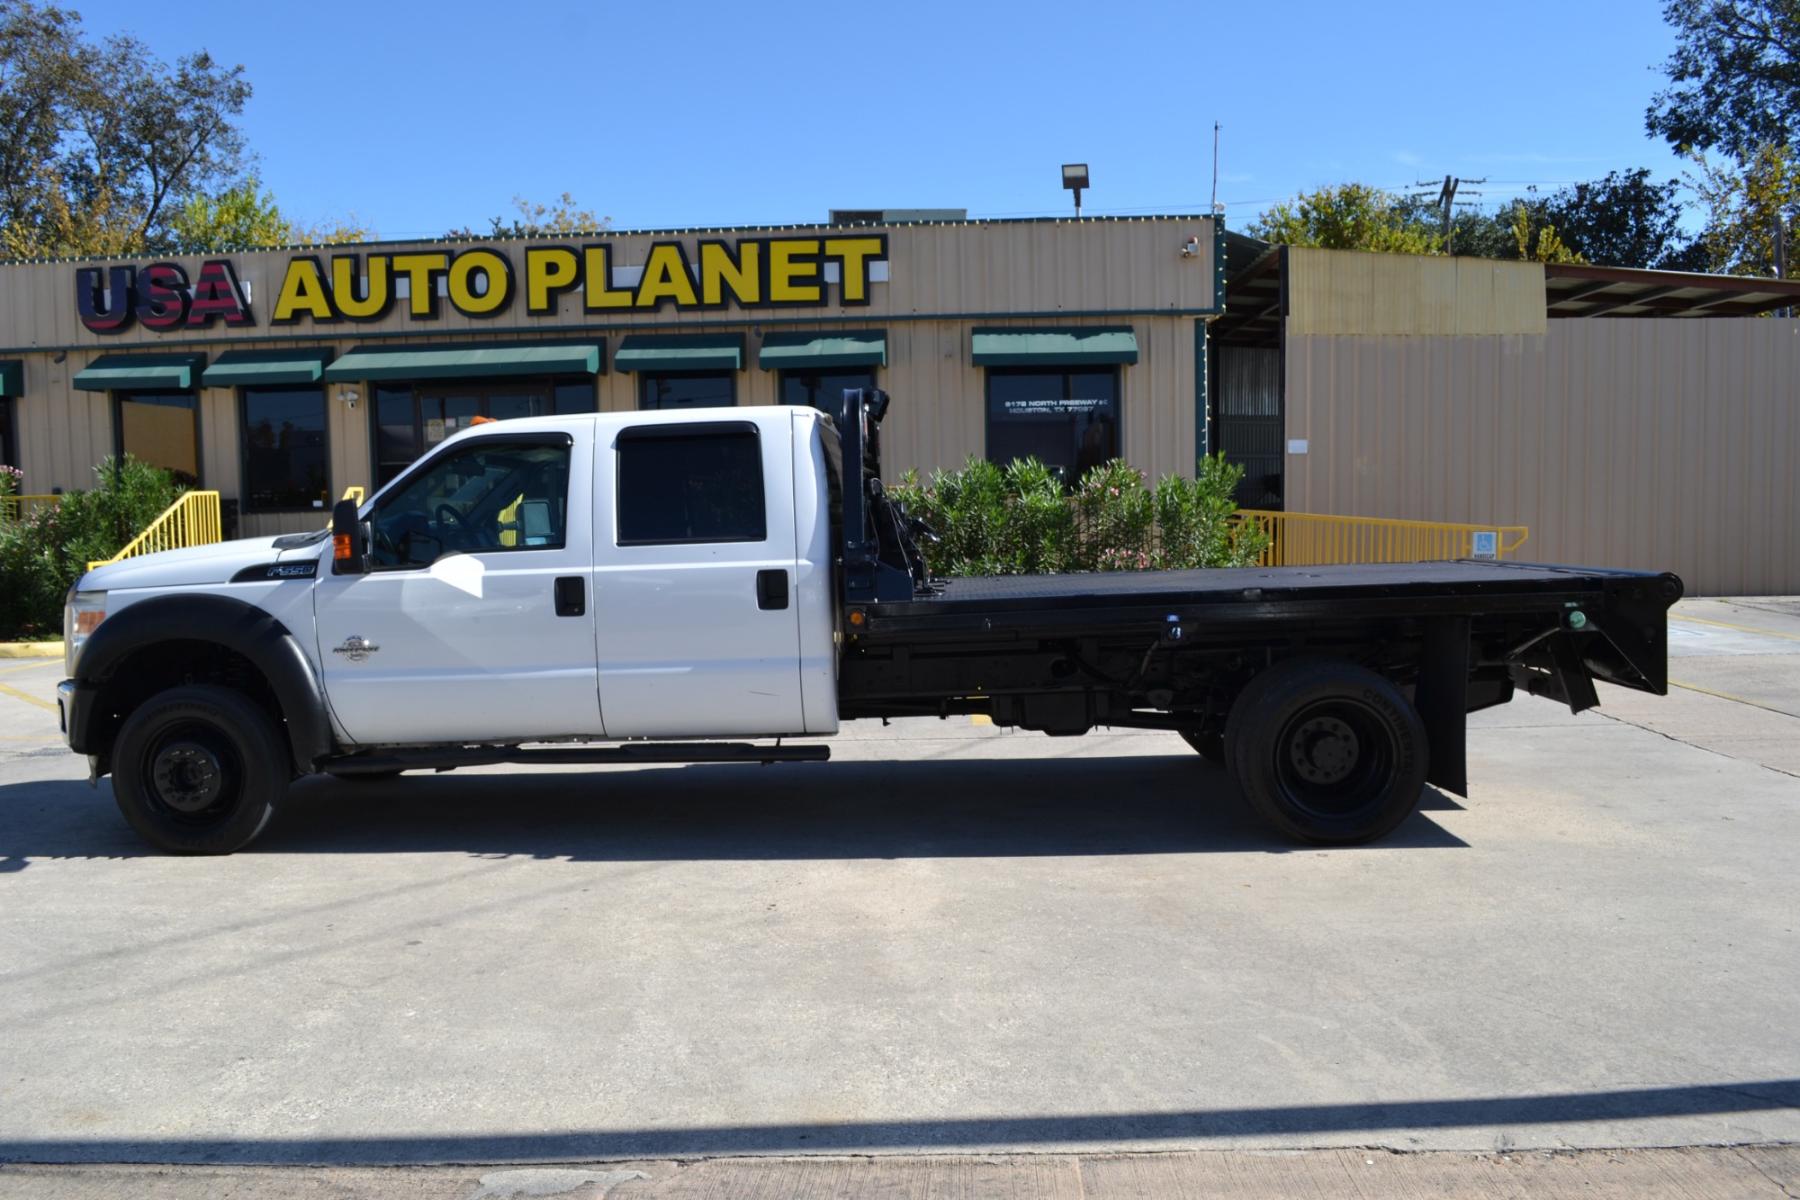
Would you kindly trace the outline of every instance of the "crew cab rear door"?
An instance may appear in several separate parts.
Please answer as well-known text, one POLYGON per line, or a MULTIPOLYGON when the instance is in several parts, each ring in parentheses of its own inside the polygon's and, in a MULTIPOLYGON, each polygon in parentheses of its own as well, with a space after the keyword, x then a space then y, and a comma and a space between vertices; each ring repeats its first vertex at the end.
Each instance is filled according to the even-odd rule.
POLYGON ((466 436, 446 444, 375 499, 364 515, 371 527, 370 570, 362 575, 322 575, 315 586, 315 616, 327 698, 343 730, 358 743, 502 741, 602 735, 593 636, 591 483, 593 424, 579 421, 566 429, 524 428, 466 436))
POLYGON ((791 414, 783 409, 666 411, 618 426, 603 426, 595 451, 595 605, 600 691, 609 737, 685 737, 771 735, 803 731, 791 414))

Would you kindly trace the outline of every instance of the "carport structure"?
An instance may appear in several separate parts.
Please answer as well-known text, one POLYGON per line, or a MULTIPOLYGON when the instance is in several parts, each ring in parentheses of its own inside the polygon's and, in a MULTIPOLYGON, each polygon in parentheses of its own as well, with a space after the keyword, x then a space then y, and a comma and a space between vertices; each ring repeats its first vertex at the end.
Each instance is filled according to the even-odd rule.
POLYGON ((1529 525, 1531 559, 1676 570, 1693 594, 1800 592, 1800 500, 1789 467, 1800 455, 1800 324, 1784 314, 1800 306, 1800 281, 1598 266, 1365 253, 1279 246, 1227 234, 1225 312, 1209 330, 1209 445, 1246 469, 1238 500, 1245 506, 1368 517, 1529 525))

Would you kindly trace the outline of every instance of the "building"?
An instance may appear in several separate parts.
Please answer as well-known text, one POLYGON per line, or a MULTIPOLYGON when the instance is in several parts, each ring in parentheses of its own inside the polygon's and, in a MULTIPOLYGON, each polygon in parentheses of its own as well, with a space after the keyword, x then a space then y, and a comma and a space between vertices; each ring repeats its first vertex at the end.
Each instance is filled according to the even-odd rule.
POLYGON ((86 488, 104 456, 131 453, 221 493, 244 535, 316 528, 331 501, 351 485, 379 485, 475 417, 708 405, 808 403, 845 386, 882 386, 896 396, 883 441, 890 470, 952 466, 981 453, 1003 460, 1032 453, 1070 474, 1119 454, 1154 473, 1191 472, 1204 441, 1204 323, 1219 314, 1220 230, 1212 217, 969 222, 856 212, 850 222, 801 227, 610 233, 568 239, 386 243, 137 261, 61 261, 0 265, 0 460, 23 468, 27 493, 86 488))
POLYGON ((1214 445, 1248 469, 1241 502, 1296 511, 1530 526, 1524 558, 1677 571, 1692 594, 1800 594, 1800 321, 1768 314, 1800 305, 1800 282, 1614 268, 1284 248, 1228 234, 1226 312, 1212 327, 1214 445))
POLYGON ((1318 513, 1530 526, 1529 558, 1679 571, 1693 593, 1800 593, 1800 322, 1766 314, 1800 303, 1800 281, 1283 248, 1226 232, 1212 216, 967 222, 954 210, 840 210, 821 226, 610 233, 568 239, 386 243, 127 262, 67 261, 0 265, 0 460, 23 467, 29 493, 88 487, 103 457, 129 451, 220 492, 243 534, 312 528, 347 486, 380 484, 475 417, 718 404, 808 403, 845 386, 883 386, 895 396, 883 443, 890 473, 1034 454, 1071 476, 1116 454, 1154 475, 1190 471, 1209 444, 1246 468, 1243 504, 1318 513))

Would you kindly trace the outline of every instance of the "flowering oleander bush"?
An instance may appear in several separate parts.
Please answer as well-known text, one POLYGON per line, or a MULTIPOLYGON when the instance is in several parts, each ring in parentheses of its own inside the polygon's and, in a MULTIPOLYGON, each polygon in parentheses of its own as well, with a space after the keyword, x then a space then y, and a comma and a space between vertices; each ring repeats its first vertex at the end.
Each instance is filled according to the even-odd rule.
POLYGON ((1214 567, 1252 564, 1267 544, 1260 527, 1235 522, 1233 494, 1243 471, 1220 457, 1201 458, 1195 477, 1168 476, 1151 487, 1142 473, 1118 459, 1093 468, 1068 492, 1054 472, 1036 459, 1017 460, 1003 467, 972 457, 961 470, 935 472, 925 483, 910 471, 889 492, 940 534, 941 542, 923 547, 932 571, 939 576, 994 575, 1214 567))
POLYGON ((0 497, 16 496, 22 493, 23 472, 18 468, 0 463, 0 497))
POLYGON ((0 640, 61 637, 61 611, 65 595, 90 561, 112 556, 168 507, 181 492, 170 473, 128 456, 120 465, 108 458, 95 468, 96 488, 67 494, 57 503, 35 507, 14 519, 0 520, 0 640))

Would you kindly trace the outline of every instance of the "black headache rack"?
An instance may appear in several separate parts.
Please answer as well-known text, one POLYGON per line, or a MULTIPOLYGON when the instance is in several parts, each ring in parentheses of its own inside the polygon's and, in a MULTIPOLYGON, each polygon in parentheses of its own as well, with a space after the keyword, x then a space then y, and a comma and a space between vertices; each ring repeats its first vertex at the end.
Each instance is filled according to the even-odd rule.
POLYGON ((880 426, 889 406, 888 393, 878 389, 844 389, 836 412, 828 414, 838 438, 826 438, 828 468, 832 477, 836 537, 844 602, 851 605, 907 600, 934 595, 938 589, 931 579, 917 539, 930 536, 930 531, 889 498, 880 477, 880 426))

